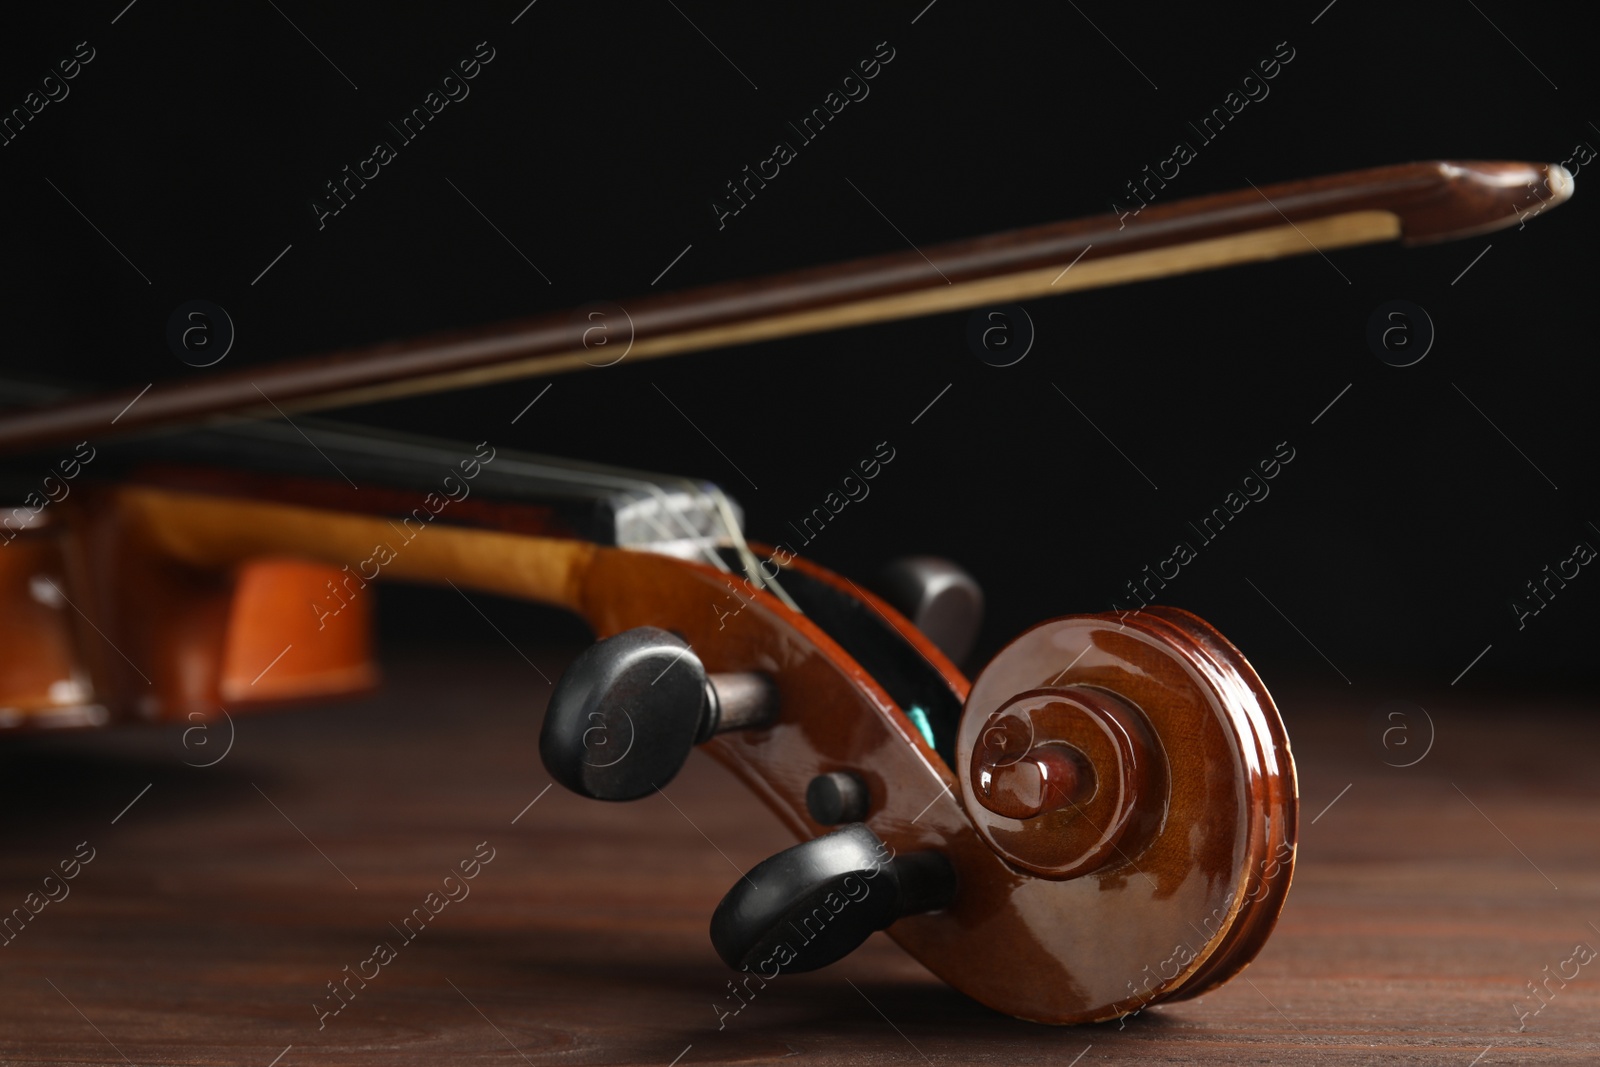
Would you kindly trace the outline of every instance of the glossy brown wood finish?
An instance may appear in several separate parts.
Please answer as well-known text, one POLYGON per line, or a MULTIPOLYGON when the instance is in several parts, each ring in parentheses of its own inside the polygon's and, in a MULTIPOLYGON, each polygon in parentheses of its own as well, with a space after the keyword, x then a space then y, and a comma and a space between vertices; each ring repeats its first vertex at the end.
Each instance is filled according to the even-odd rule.
POLYGON ((360 694, 374 688, 380 680, 372 658, 372 598, 364 595, 367 583, 339 568, 294 557, 266 557, 252 559, 233 570, 217 694, 221 702, 232 706, 275 703, 360 694), (276 669, 298 649, 299 653, 283 670, 276 669))
POLYGON ((371 659, 371 598, 359 595, 364 581, 307 553, 255 552, 222 567, 187 562, 162 545, 161 524, 144 521, 136 494, 90 485, 62 505, 60 576, 40 571, 38 581, 58 580, 72 610, 67 616, 75 631, 75 669, 92 683, 95 700, 114 719, 206 721, 234 712, 295 701, 357 695, 371 690, 379 680, 371 659))
MULTIPOLYGON (((1100 689, 1125 701, 1146 724, 1150 748, 1136 757, 1148 765, 1133 804, 1136 824, 1097 868, 1064 882, 1033 881, 1029 889, 1057 885, 1059 933, 1055 948, 1084 988, 1085 999, 1106 1006, 1093 1018, 1108 1018, 1163 1000, 1189 996, 1236 972, 1253 956, 1282 903, 1292 871, 1297 800, 1293 762, 1275 708, 1249 665, 1200 620, 1172 608, 1123 615, 1073 616, 1041 624, 1009 644, 973 683, 956 750, 962 763, 983 747, 986 727, 1020 693, 1073 695, 1077 688, 1100 689)), ((972 819, 997 848, 1033 860, 1082 850, 1085 822, 1091 839, 1110 832, 1107 809, 1087 804, 1025 820, 1006 818, 981 806, 970 775, 960 782, 972 819)), ((1053 723, 1035 714, 1043 743, 1053 723)), ((1104 780, 1111 768, 1103 756, 1095 772, 1104 780)))
POLYGON ((1101 784, 1090 757, 1079 746, 1053 741, 1032 745, 1019 752, 1016 746, 1008 745, 999 750, 980 748, 969 763, 968 773, 976 786, 977 801, 986 809, 1013 819, 1029 819, 1085 801, 1100 794, 1101 784))
MULTIPOLYGON (((601 635, 647 623, 680 631, 711 671, 757 670, 771 675, 780 693, 778 720, 769 730, 719 736, 705 746, 803 840, 828 831, 805 810, 805 788, 815 774, 851 770, 867 783, 872 802, 864 822, 898 854, 938 850, 956 869, 957 901, 945 911, 905 918, 888 929, 891 936, 931 971, 978 1001, 1015 1016, 1056 1024, 1111 1017, 1144 1001, 1116 1007, 1081 978, 1085 928, 1068 918, 1082 890, 1073 882, 1043 882, 1012 869, 979 838, 957 796, 955 777, 878 685, 811 623, 764 595, 753 598, 723 630, 716 607, 728 596, 721 574, 699 565, 611 550, 596 553, 586 584, 585 615, 601 635)), ((1141 919, 1116 934, 1140 939, 1141 919)), ((1094 959, 1121 972, 1129 960, 1094 959)))
MULTIPOLYGON (((970 802, 966 783, 948 768, 877 682, 814 624, 765 593, 730 588, 724 572, 673 558, 570 541, 440 523, 405 544, 381 517, 129 485, 86 497, 78 558, 85 571, 128 560, 129 545, 137 546, 142 572, 165 587, 132 587, 161 604, 167 630, 206 632, 230 577, 264 559, 297 559, 336 570, 394 541, 383 575, 528 598, 574 610, 602 637, 645 624, 678 631, 711 672, 760 672, 778 692, 778 718, 769 728, 721 735, 705 744, 801 840, 826 832, 806 811, 806 787, 816 774, 850 770, 867 782, 871 803, 864 822, 898 854, 941 851, 956 870, 957 900, 946 910, 902 919, 888 933, 927 968, 978 1001, 1014 1016, 1056 1024, 1106 1019, 1179 994, 1201 980, 1222 980, 1248 961, 1254 915, 1276 914, 1289 865, 1251 881, 1276 846, 1292 839, 1293 769, 1265 719, 1276 714, 1242 659, 1231 662, 1199 620, 1154 615, 1059 620, 1024 635, 981 676, 968 697, 967 723, 980 722, 1018 693, 1052 685, 1101 687, 1139 709, 1165 762, 1133 799, 1132 830, 1116 840, 1124 849, 1081 878, 1044 878, 1009 864, 975 828, 974 819, 999 818, 970 802), (1072 637, 1065 647, 1049 642, 1059 632, 1072 637), (1191 955, 1177 965, 1175 944, 1191 955)), ((108 672, 108 688, 151 715, 150 700, 195 695, 170 681, 143 688, 125 672, 108 672)), ((112 636, 130 632, 120 586, 89 597, 87 614, 112 636)), ((875 598, 865 598, 964 694, 966 682, 905 620, 875 598)), ((285 649, 280 667, 304 670, 285 649)))
POLYGON ((67 584, 58 528, 47 526, 20 534, 0 547, 0 651, 0 729, 18 729, 100 725, 106 720, 106 709, 97 703, 94 687, 77 648, 76 621, 62 588, 67 584))
POLYGON ((1230 688, 1229 700, 1250 719, 1260 751, 1262 771, 1249 783, 1264 816, 1250 867, 1244 871, 1245 890, 1231 946, 1211 959, 1182 989, 1175 991, 1165 999, 1180 1000, 1198 996, 1226 982, 1255 958, 1277 923, 1292 879, 1297 856, 1299 828, 1298 776, 1284 723, 1262 681, 1239 650, 1210 625, 1185 610, 1154 605, 1140 613, 1151 626, 1167 626, 1188 640, 1184 645, 1195 653, 1196 668, 1230 688))
POLYGON ((1572 193, 1572 177, 1560 166, 1513 162, 1431 162, 1405 164, 1153 205, 1128 218, 1101 215, 888 255, 670 294, 646 296, 595 309, 599 324, 583 309, 406 342, 390 343, 237 371, 214 373, 138 393, 131 390, 11 415, 0 423, 0 451, 16 451, 101 435, 114 420, 123 432, 226 414, 274 414, 261 397, 290 410, 341 405, 525 376, 607 365, 618 360, 617 347, 637 359, 970 307, 1095 284, 1102 285, 1377 240, 1433 241, 1496 229, 1563 202, 1572 193), (1155 251, 1200 248, 1198 255, 1156 256, 1155 251), (601 329, 607 345, 592 345, 594 329, 601 329))
MULTIPOLYGON (((976 709, 964 724, 957 745, 957 764, 968 771, 963 791, 979 831, 999 854, 1035 875, 1060 880, 1127 863, 1144 851, 1166 814, 1170 786, 1166 758, 1149 718, 1140 708, 1110 690, 1069 680, 1070 670, 1064 667, 1050 684, 1018 693, 984 718, 976 709), (1038 799, 997 794, 996 780, 1036 764, 1047 768, 1062 763, 1073 790, 1050 794, 1041 781, 1038 799)), ((1004 671, 1018 647, 1013 644, 985 669, 985 673, 1004 671)))

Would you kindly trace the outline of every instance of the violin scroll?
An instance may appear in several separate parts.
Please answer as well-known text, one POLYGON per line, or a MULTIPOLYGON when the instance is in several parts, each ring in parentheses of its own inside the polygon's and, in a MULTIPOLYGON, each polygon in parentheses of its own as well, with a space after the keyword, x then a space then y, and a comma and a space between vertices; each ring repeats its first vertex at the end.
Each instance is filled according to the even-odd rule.
POLYGON ((963 786, 975 803, 971 809, 980 834, 1003 858, 1045 878, 1062 879, 1084 874, 1113 861, 1128 860, 1142 852, 1150 831, 1166 814, 1166 758, 1142 710, 1108 690, 1082 684, 1032 689, 1014 697, 987 718, 978 732, 963 729, 962 742, 974 742, 970 757, 958 750, 958 765, 968 770, 963 786))
MULTIPOLYGON (((801 560, 784 569, 790 592, 805 605, 850 590, 861 599, 850 612, 796 614, 765 592, 755 593, 736 625, 721 629, 692 609, 721 584, 710 568, 603 552, 589 581, 633 590, 682 583, 679 595, 615 601, 627 610, 592 617, 599 632, 623 632, 574 664, 579 679, 615 675, 627 684, 563 680, 544 737, 552 774, 569 781, 549 755, 555 734, 578 760, 588 715, 610 705, 617 724, 645 725, 647 710, 675 724, 652 774, 676 771, 697 738, 788 826, 803 842, 757 865, 729 891, 711 923, 712 946, 729 965, 765 974, 826 966, 881 929, 939 977, 986 1005, 1021 1018, 1057 1024, 1113 1019, 1155 1003, 1192 997, 1231 978, 1256 955, 1276 921, 1292 874, 1298 803, 1292 758, 1277 709, 1248 662, 1207 623, 1176 609, 1064 617, 1036 626, 1005 647, 971 684, 894 608, 801 560), (726 676, 764 679, 782 694, 781 714, 744 720, 751 728, 709 735, 705 691, 724 693, 726 676), (899 642, 940 673, 957 715, 923 715, 895 660, 871 642, 899 642), (655 689, 682 673, 682 709, 645 691, 672 664, 655 689), (627 630, 653 618, 683 631, 684 642, 658 629, 627 630), (881 675, 863 668, 868 661, 887 665, 881 675), (603 693, 630 695, 606 706, 603 693)), ((623 793, 640 796, 651 788, 644 774, 623 793)))
POLYGON ((1081 946, 1096 945, 1098 958, 1073 959, 1075 946, 1058 941, 1075 977, 1109 996, 1103 1012, 1125 1013, 1151 1003, 1190 998, 1229 979, 1255 956, 1275 923, 1292 876, 1298 809, 1295 768, 1280 716, 1260 679, 1238 650, 1204 621, 1176 608, 1152 607, 1134 613, 1070 616, 1039 624, 1002 650, 975 681, 965 706, 956 745, 962 800, 979 838, 1010 866, 1057 885, 1080 906, 1064 923, 1081 946), (1126 945, 1125 961, 1104 950, 1111 940, 1126 945), (1148 946, 1165 944, 1156 966, 1148 946))

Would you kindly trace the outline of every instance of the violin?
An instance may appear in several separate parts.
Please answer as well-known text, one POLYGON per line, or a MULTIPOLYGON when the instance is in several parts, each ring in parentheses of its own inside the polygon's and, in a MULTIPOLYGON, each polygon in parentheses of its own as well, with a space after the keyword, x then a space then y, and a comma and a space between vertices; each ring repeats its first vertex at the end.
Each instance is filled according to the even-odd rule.
MULTIPOLYGON (((711 915, 711 944, 745 984, 831 964, 881 929, 934 974, 979 1002, 1018 1018, 1059 1025, 1105 1020, 1202 994, 1240 973, 1270 936, 1295 870, 1299 796, 1289 738, 1268 690, 1245 656, 1207 622, 1176 607, 1062 616, 1022 632, 969 681, 959 667, 976 634, 983 592, 955 563, 923 557, 899 561, 874 593, 779 546, 746 539, 739 505, 706 481, 352 427, 302 413, 372 399, 660 357, 1382 241, 1433 242, 1517 224, 1528 212, 1527 187, 1541 187, 1540 211, 1567 199, 1574 183, 1559 165, 1422 162, 1151 206, 1134 219, 1102 216, 449 334, 84 398, 12 383, 0 429, 0 483, 16 503, 0 519, 0 728, 11 730, 208 721, 224 714, 365 694, 375 688, 372 585, 386 581, 430 583, 526 599, 576 613, 599 637, 552 686, 538 752, 551 779, 586 797, 620 803, 662 791, 697 747, 727 767, 800 841, 741 876, 711 915)), ((861 462, 863 479, 893 455, 861 462)))

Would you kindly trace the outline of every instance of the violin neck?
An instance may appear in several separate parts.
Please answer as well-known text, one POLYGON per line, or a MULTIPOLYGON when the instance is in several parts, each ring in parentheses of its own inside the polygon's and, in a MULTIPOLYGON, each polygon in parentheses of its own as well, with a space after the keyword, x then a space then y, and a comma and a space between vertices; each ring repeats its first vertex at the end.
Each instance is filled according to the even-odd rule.
MULTIPOLYGON (((304 417, 294 423, 241 421, 102 445, 90 472, 99 480, 112 476, 147 485, 219 496, 234 496, 389 517, 397 522, 446 522, 701 559, 742 539, 742 510, 714 484, 687 478, 573 460, 379 431, 304 417)), ((20 501, 36 479, 32 464, 0 464, 0 484, 20 501)), ((44 396, 45 391, 0 380, 0 399, 44 396)))
MULTIPOLYGON (((605 546, 641 548, 689 558, 738 536, 743 512, 712 483, 683 477, 497 448, 488 442, 472 445, 298 418, 293 426, 283 422, 245 422, 140 442, 144 457, 182 462, 184 457, 214 456, 232 472, 241 470, 316 479, 335 490, 354 510, 372 510, 359 499, 369 487, 396 501, 444 509, 477 499, 507 515, 518 512, 545 517, 540 534, 578 538, 605 546), (734 520, 731 530, 720 509, 719 497, 726 502, 734 520), (359 485, 358 493, 342 492, 359 485)), ((471 512, 461 520, 471 525, 497 525, 495 517, 471 512)))

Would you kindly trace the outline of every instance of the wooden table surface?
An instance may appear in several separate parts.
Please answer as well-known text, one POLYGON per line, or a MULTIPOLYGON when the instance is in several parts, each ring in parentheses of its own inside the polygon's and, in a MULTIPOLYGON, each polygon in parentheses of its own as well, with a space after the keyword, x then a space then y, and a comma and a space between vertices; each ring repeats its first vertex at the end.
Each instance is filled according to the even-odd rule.
POLYGON ((1544 1006, 1518 1034, 1518 1010, 1538 1007, 1527 987, 1564 968, 1578 942, 1600 947, 1600 783, 1595 772, 1600 721, 1592 702, 1455 699, 1429 706, 1436 743, 1417 766, 1395 769, 1372 741, 1371 707, 1334 688, 1279 692, 1300 766, 1303 813, 1299 872, 1278 929, 1255 964, 1221 991, 1117 1024, 1055 1029, 1003 1018, 948 990, 880 934, 849 959, 819 973, 780 976, 719 1030, 715 1011, 730 975, 714 956, 705 930, 713 907, 740 872, 793 841, 703 754, 660 796, 624 806, 588 802, 552 787, 536 758, 539 711, 568 650, 534 658, 417 656, 390 665, 384 695, 359 704, 242 718, 227 756, 208 768, 228 743, 225 725, 186 738, 179 728, 12 740, 0 749, 0 792, 6 813, 0 864, 0 909, 19 908, 61 862, 93 849, 93 859, 0 949, 0 1061, 9 1064, 403 1064, 994 1063, 1578 1064, 1600 1058, 1600 960, 1546 987, 1544 1006), (465 859, 494 856, 411 941, 394 929, 465 859), (326 984, 363 968, 380 940, 395 954, 337 1015, 326 984))

